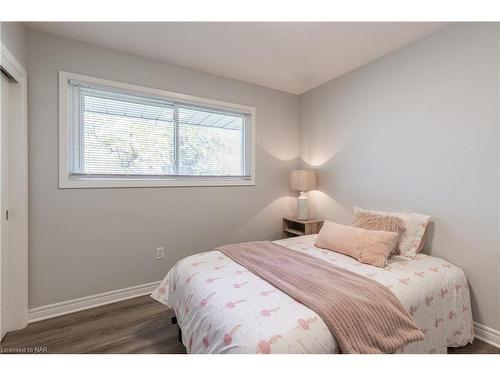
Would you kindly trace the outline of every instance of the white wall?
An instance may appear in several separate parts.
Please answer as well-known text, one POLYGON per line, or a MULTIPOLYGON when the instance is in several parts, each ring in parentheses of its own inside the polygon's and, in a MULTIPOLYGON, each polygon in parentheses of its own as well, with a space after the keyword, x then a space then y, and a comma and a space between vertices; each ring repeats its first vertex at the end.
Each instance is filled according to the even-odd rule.
POLYGON ((160 280, 176 261, 192 253, 209 250, 220 244, 260 239, 280 238, 281 217, 295 203, 289 195, 287 181, 288 171, 297 166, 299 153, 298 96, 195 71, 29 29, 27 33, 29 92, 30 233, 29 273, 30 308, 154 281, 160 280), (256 184, 252 187, 156 188, 116 189, 58 189, 58 70, 67 71, 177 92, 255 106, 257 111, 256 184), (155 259, 157 246, 166 246, 166 259, 161 261, 155 259))
POLYGON ((418 212, 433 216, 429 253, 447 259, 464 269, 471 283, 474 320, 500 330, 499 179, 499 24, 459 24, 447 28, 411 45, 308 92, 300 97, 301 133, 301 155, 304 163, 320 168, 320 191, 312 194, 317 216, 350 224, 353 205, 374 209, 418 212))

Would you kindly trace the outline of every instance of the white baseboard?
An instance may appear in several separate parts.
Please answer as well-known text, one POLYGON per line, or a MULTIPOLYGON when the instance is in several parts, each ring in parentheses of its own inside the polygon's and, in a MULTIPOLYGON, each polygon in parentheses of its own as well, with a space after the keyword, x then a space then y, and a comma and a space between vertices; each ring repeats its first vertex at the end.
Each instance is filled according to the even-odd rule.
POLYGON ((117 290, 94 295, 66 301, 44 306, 29 309, 28 314, 28 319, 29 323, 43 320, 84 310, 117 302, 149 294, 159 285, 160 281, 135 286, 117 290))
POLYGON ((500 348, 500 331, 494 329, 479 323, 474 322, 474 334, 476 338, 493 346, 500 348))

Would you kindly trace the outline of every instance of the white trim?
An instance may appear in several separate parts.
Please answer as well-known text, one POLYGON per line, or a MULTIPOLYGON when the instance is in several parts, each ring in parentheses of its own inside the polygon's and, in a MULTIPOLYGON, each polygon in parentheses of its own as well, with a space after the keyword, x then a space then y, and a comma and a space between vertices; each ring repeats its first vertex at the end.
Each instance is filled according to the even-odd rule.
MULTIPOLYGON (((497 202, 497 233, 500 233, 500 198, 497 202)), ((500 275, 500 242, 498 242, 497 245, 498 256, 497 257, 497 275, 500 275)), ((500 278, 498 278, 498 287, 497 292, 498 296, 497 301, 497 308, 498 308, 497 312, 500 312, 500 278)), ((500 88, 500 69, 497 69, 497 87, 500 88)), ((497 129, 499 130, 497 138, 497 143, 500 143, 500 120, 497 125, 497 129)), ((497 159, 498 166, 500 163, 500 154, 498 154, 497 159)), ((498 108, 498 118, 500 118, 500 105, 496 108, 498 108)), ((500 343, 500 339, 498 339, 499 335, 497 330, 497 341, 496 339, 497 344, 500 343)), ((500 57, 500 47, 497 51, 497 57, 500 57)), ((497 23, 498 31, 500 37, 500 27, 497 23)), ((498 182, 500 183, 500 174, 499 178, 498 182)), ((497 317, 500 316, 500 314, 497 314, 497 317)))
POLYGON ((21 82, 25 78, 27 74, 24 68, 5 46, 1 41, 1 52, 2 58, 1 65, 16 82, 21 82))
POLYGON ((9 149, 10 164, 9 169, 9 246, 7 258, 8 273, 7 278, 7 296, 8 302, 6 316, 6 332, 23 328, 27 325, 28 305, 28 126, 27 103, 27 71, 0 41, 1 50, 0 54, 1 58, 0 64, 16 82, 10 86, 11 95, 9 149))
POLYGON ((126 188, 149 187, 178 187, 201 186, 255 186, 255 160, 256 108, 250 106, 178 93, 98 78, 59 70, 59 188, 126 188), (146 93, 189 104, 211 107, 215 109, 241 112, 250 115, 251 138, 250 142, 251 162, 251 175, 250 179, 240 178, 192 178, 188 179, 180 177, 156 179, 128 179, 124 178, 100 179, 71 179, 69 175, 69 146, 67 110, 68 103, 67 92, 67 84, 70 79, 99 85, 108 86, 130 91, 132 93, 146 93))
POLYGON ((119 178, 101 179, 70 179, 66 172, 60 171, 59 178, 59 188, 63 189, 70 188, 142 188, 149 187, 153 188, 158 187, 207 187, 211 186, 215 187, 220 186, 255 186, 255 178, 253 175, 251 179, 241 179, 207 178, 175 179, 140 179, 136 178, 132 179, 119 178))
POLYGON ((496 347, 500 349, 500 331, 476 322, 474 322, 474 334, 476 338, 486 343, 496 347))
POLYGON ((149 294, 160 285, 160 281, 149 283, 135 286, 107 292, 85 297, 75 299, 52 304, 35 308, 29 310, 28 319, 30 323, 72 313, 97 307, 125 300, 149 294))

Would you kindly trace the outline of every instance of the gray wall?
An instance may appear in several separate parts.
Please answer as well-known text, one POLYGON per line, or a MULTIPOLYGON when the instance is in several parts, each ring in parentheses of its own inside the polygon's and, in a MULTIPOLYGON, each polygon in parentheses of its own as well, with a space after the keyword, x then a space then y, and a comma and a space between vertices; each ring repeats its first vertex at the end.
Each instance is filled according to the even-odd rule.
POLYGON ((176 261, 192 253, 209 250, 220 244, 259 239, 274 239, 280 237, 281 214, 288 212, 294 203, 287 186, 288 171, 297 166, 299 153, 298 96, 203 73, 29 29, 27 33, 29 92, 29 138, 30 192, 29 273, 30 307, 34 307, 159 280, 163 277, 176 261), (255 106, 257 110, 256 187, 154 188, 118 189, 58 189, 58 70, 62 70, 183 93, 255 106), (155 259, 157 246, 166 246, 166 259, 161 261, 155 259))
POLYGON ((500 330, 499 183, 499 24, 460 24, 449 27, 422 40, 308 92, 300 97, 301 133, 301 155, 304 163, 320 168, 320 191, 311 194, 317 216, 350 224, 353 205, 374 209, 417 212, 432 215, 431 243, 427 252, 450 261, 464 269, 471 285, 474 320, 500 330))
POLYGON ((287 170, 296 167, 299 151, 304 163, 320 168, 320 191, 310 193, 316 216, 349 224, 353 205, 376 209, 421 212, 433 216, 428 253, 445 258, 463 268, 470 280, 475 320, 500 330, 499 170, 499 24, 460 24, 451 27, 330 82, 299 97, 31 30, 27 32, 28 45, 30 161, 30 308, 157 280, 179 259, 191 253, 210 249, 221 243, 280 237, 280 217, 291 210, 296 202, 288 195, 287 170), (230 101, 257 107, 257 185, 253 187, 58 190, 57 172, 57 70, 64 70, 195 95, 230 101), (155 248, 166 246, 166 260, 155 261, 155 248))
POLYGON ((18 61, 26 68, 26 42, 25 29, 24 25, 20 22, 1 22, 1 38, 2 42, 9 50, 18 61))

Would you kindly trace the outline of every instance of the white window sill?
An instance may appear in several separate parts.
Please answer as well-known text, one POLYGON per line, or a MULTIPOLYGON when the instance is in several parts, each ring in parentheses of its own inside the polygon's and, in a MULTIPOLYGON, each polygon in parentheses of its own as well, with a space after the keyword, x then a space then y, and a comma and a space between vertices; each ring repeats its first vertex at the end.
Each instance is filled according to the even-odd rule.
POLYGON ((135 179, 117 178, 100 179, 92 178, 61 178, 59 182, 59 189, 90 188, 136 188, 159 187, 192 187, 225 186, 255 186, 255 178, 246 179, 240 178, 184 178, 179 177, 174 179, 154 179, 150 178, 144 179, 133 178, 135 179))

